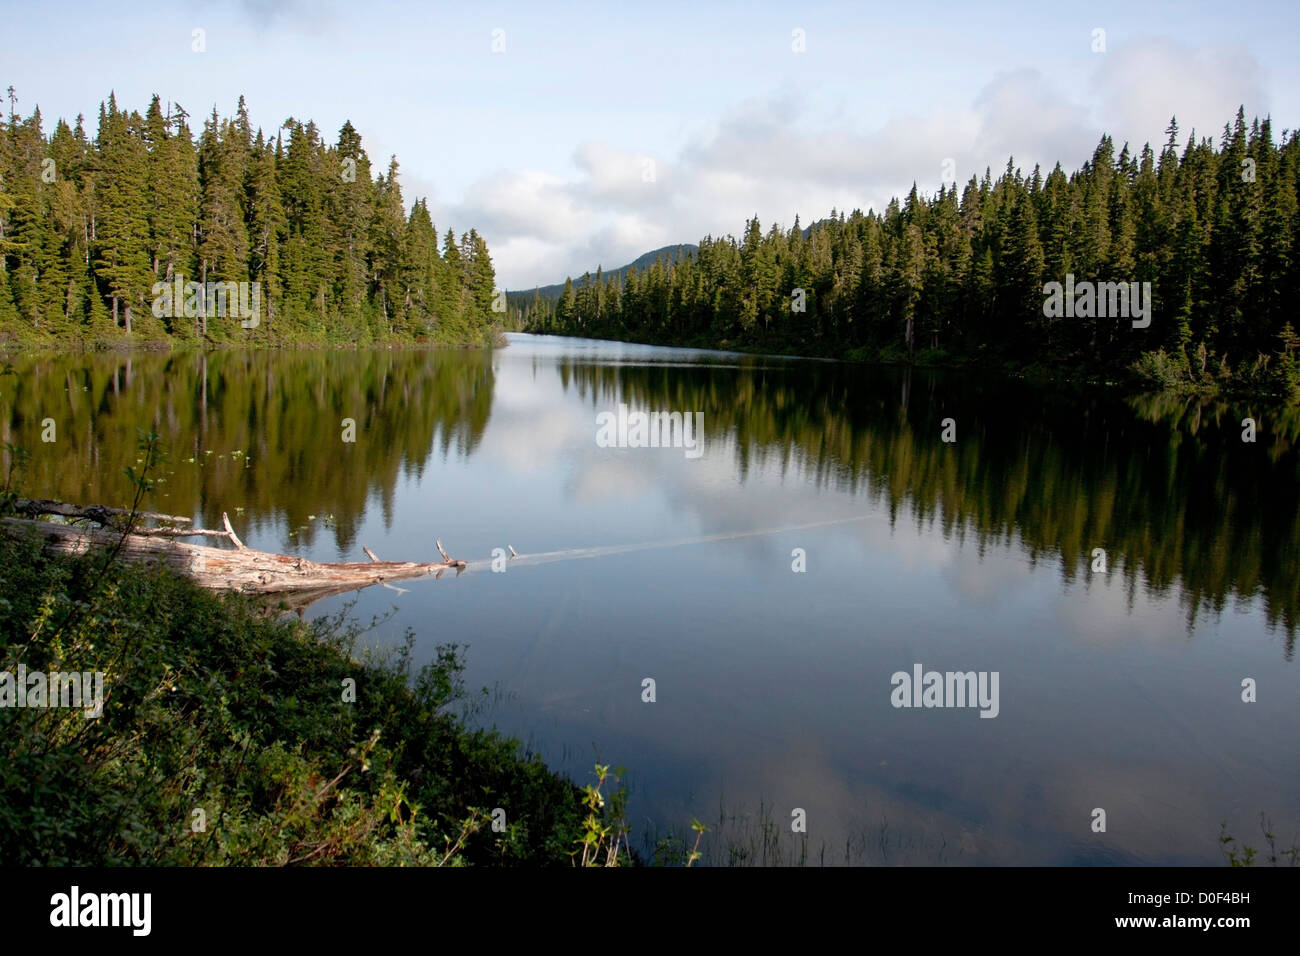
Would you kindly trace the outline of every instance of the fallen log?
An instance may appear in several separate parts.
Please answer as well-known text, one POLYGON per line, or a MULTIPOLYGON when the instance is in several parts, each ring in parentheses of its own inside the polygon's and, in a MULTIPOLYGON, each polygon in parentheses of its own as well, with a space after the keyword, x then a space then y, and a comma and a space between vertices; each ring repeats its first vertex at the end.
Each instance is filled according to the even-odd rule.
MULTIPOLYGON (((101 525, 114 524, 114 519, 129 517, 131 513, 129 509, 113 508, 100 505, 80 506, 49 499, 17 499, 13 505, 14 512, 33 518, 40 515, 55 515, 72 518, 84 518, 95 521, 101 525)), ((149 512, 136 512, 137 519, 150 519, 182 524, 190 524, 190 518, 182 516, 172 516, 149 512)))
MULTIPOLYGON (((121 541, 120 558, 146 566, 167 566, 206 588, 264 595, 295 594, 294 605, 303 606, 319 598, 385 582, 465 570, 466 562, 449 557, 438 542, 442 562, 400 562, 379 560, 369 548, 362 547, 370 560, 363 562, 317 563, 301 557, 260 551, 246 547, 233 530, 226 514, 222 514, 224 530, 155 528, 133 529, 130 533, 105 527, 129 512, 97 506, 83 507, 48 501, 21 502, 23 515, 49 514, 88 519, 102 524, 96 527, 10 517, 0 519, 0 532, 12 535, 38 534, 47 553, 82 554, 96 548, 116 547, 121 541), (228 548, 183 543, 175 538, 192 535, 224 538, 235 546, 228 548)), ((189 521, 175 516, 152 516, 162 520, 189 521)))

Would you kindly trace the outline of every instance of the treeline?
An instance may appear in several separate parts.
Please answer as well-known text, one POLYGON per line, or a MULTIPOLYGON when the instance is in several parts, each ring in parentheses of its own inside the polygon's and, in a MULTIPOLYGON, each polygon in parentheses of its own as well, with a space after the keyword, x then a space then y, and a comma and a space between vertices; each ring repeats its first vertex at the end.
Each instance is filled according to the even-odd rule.
POLYGON ((835 213, 809 228, 763 229, 755 216, 740 239, 705 237, 694 260, 686 257, 629 274, 622 283, 588 275, 566 287, 554 306, 537 295, 523 311, 529 330, 658 343, 715 346, 856 358, 939 363, 972 361, 1029 367, 1081 369, 1110 378, 1132 374, 1164 387, 1224 384, 1300 394, 1300 341, 1290 324, 1300 288, 1300 214, 1300 139, 1287 130, 1276 143, 1269 119, 1247 125, 1240 109, 1234 124, 1226 125, 1219 143, 1190 135, 1180 154, 1176 119, 1158 153, 1148 145, 1135 155, 1104 135, 1091 160, 1069 176, 1058 165, 1044 177, 1038 167, 1026 178, 1010 159, 1003 174, 944 187, 931 199, 913 188, 904 201, 893 200, 883 212, 835 213), (1136 329, 1128 317, 1073 318, 1045 316, 1045 283, 1065 283, 1069 274, 1077 281, 1151 283, 1151 325, 1136 329))
POLYGON ((353 124, 345 122, 334 145, 325 143, 314 123, 289 119, 269 137, 251 128, 243 96, 233 117, 220 117, 214 107, 195 140, 186 111, 154 96, 144 116, 120 109, 113 95, 100 108, 96 137, 89 139, 81 115, 73 126, 60 119, 47 139, 39 109, 20 120, 11 86, 7 121, 0 117, 0 342, 76 341, 97 344, 138 341, 274 343, 420 340, 444 343, 486 342, 493 327, 494 270, 486 244, 476 231, 439 238, 425 200, 417 200, 408 214, 402 198, 396 157, 376 176, 353 124))

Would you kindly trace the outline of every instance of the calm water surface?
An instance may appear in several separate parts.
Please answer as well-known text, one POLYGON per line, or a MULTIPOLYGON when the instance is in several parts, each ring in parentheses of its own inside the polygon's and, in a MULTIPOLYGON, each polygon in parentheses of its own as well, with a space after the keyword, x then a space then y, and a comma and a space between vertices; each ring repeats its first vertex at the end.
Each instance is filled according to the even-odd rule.
POLYGON ((973 377, 517 335, 496 352, 329 352, 13 358, 18 376, 0 378, 3 438, 33 450, 26 489, 65 500, 124 504, 138 427, 160 432, 172 454, 152 507, 215 525, 226 510, 248 546, 331 560, 362 560, 363 544, 387 559, 435 559, 434 538, 472 566, 465 574, 378 587, 312 606, 309 616, 336 611, 348 599, 362 619, 397 608, 374 638, 395 642, 412 627, 421 664, 442 641, 468 644, 466 685, 496 690, 478 720, 518 736, 552 765, 584 782, 596 761, 627 766, 635 841, 645 846, 699 818, 715 828, 706 845, 716 862, 1058 864, 1219 862, 1220 825, 1257 847, 1261 812, 1288 841, 1300 827, 1300 678, 1292 651, 1300 607, 1298 414, 1244 404, 1074 394, 973 377), (596 416, 625 403, 632 409, 704 414, 702 455, 678 449, 599 447, 596 416), (998 716, 981 719, 978 708, 894 708, 891 675, 922 670, 998 672, 998 716), (512 546, 522 557, 492 574, 492 549, 512 546), (1245 415, 1260 422, 1257 443, 1240 440, 1245 415), (806 812, 807 836, 790 833, 794 808, 806 812), (55 419, 58 441, 41 442, 43 419, 55 419), (342 442, 342 419, 356 420, 356 443, 342 442), (1242 702, 1244 679, 1257 681, 1257 703, 1242 702), (1095 808, 1106 810, 1106 833, 1092 831, 1095 808), (1092 571, 1095 548, 1105 549, 1106 574, 1092 571), (644 679, 655 680, 655 703, 642 701, 644 679), (940 440, 951 417, 957 441, 940 440))

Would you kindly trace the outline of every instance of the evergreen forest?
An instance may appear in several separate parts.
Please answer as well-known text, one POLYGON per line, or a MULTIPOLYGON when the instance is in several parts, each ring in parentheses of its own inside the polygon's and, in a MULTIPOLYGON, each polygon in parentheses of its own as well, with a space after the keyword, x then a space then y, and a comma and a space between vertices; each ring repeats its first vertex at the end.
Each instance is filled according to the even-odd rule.
POLYGON ((269 135, 252 128, 243 96, 230 118, 216 112, 193 124, 184 108, 154 96, 143 114, 121 108, 113 94, 101 105, 93 139, 81 115, 72 124, 60 119, 47 137, 39 108, 20 119, 15 91, 10 87, 7 119, 0 118, 0 345, 75 344, 94 347, 141 344, 309 344, 409 342, 484 344, 503 316, 493 314, 494 270, 485 241, 475 230, 439 237, 425 200, 404 203, 395 156, 376 174, 353 124, 346 122, 331 146, 314 123, 291 117, 269 135), (232 301, 239 283, 257 284, 254 320, 229 307, 214 315, 212 285, 229 285, 232 301), (176 301, 161 288, 185 290, 184 282, 201 284, 176 301))
POLYGON ((1045 177, 1037 166, 1026 177, 1010 158, 1001 174, 943 186, 931 197, 913 189, 881 211, 836 212, 808 227, 762 227, 756 214, 739 238, 705 236, 696 254, 630 271, 622 282, 591 274, 567 283, 555 302, 536 294, 522 304, 517 318, 528 330, 642 342, 942 365, 971 363, 1056 374, 1066 371, 1172 389, 1236 388, 1296 396, 1300 389, 1300 342, 1293 317, 1300 288, 1300 140, 1293 130, 1276 137, 1269 119, 1247 122, 1241 109, 1217 141, 1192 134, 1181 142, 1176 118, 1170 121, 1163 146, 1133 151, 1103 135, 1090 160, 1068 175, 1058 163, 1045 177), (1068 278, 1090 282, 1150 283, 1150 326, 1136 329, 1129 318, 1047 316, 1045 286, 1068 278))

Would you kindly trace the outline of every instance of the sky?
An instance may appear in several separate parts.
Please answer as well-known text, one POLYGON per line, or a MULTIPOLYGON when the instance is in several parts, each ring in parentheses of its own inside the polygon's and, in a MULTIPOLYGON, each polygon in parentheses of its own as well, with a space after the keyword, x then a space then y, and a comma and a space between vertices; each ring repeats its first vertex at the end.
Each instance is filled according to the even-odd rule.
POLYGON ((1089 158, 1103 132, 1136 148, 1163 143, 1171 115, 1178 118, 1181 144, 1191 131, 1216 138, 1243 104, 1248 118, 1272 116, 1275 133, 1300 127, 1299 5, 1293 3, 777 3, 656 0, 653 4, 365 2, 330 0, 218 0, 206 3, 0 2, 0 86, 14 86, 23 116, 39 104, 48 136, 56 119, 85 114, 92 136, 99 103, 113 90, 121 106, 143 111, 154 92, 200 119, 214 107, 228 115, 243 93, 254 125, 273 132, 289 117, 314 120, 330 142, 350 119, 378 174, 396 154, 405 201, 425 196, 439 231, 477 229, 488 242, 501 288, 524 289, 619 266, 656 247, 743 232, 746 220, 805 225, 836 210, 880 208, 912 187, 934 194, 949 176, 962 183, 990 167, 996 177, 1011 156, 1024 172, 1061 163, 1068 173, 1089 158))

